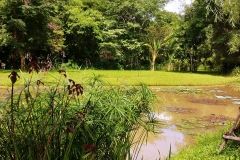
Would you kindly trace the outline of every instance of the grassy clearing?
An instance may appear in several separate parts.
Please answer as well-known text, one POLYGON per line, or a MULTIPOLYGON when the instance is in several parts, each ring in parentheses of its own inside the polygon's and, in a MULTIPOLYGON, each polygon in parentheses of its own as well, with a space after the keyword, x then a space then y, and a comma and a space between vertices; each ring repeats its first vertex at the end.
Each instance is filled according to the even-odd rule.
POLYGON ((236 141, 228 141, 228 143, 224 150, 220 153, 218 151, 219 146, 220 146, 223 141, 222 136, 231 126, 229 126, 222 130, 215 132, 210 132, 202 134, 199 134, 196 138, 196 145, 183 149, 179 154, 174 155, 171 159, 174 160, 236 160, 240 159, 240 143, 236 141))
MULTIPOLYGON (((202 73, 188 73, 176 72, 154 71, 155 72, 149 71, 131 71, 109 70, 66 70, 69 77, 70 77, 80 83, 84 83, 88 78, 93 76, 93 74, 102 76, 102 80, 107 83, 111 85, 121 85, 125 84, 138 85, 142 82, 150 86, 196 86, 217 85, 221 85, 230 83, 236 81, 237 79, 236 77, 232 77, 219 75, 208 73, 200 72, 202 73)), ((52 71, 46 75, 46 72, 42 72, 37 75, 35 72, 36 78, 44 77, 45 82, 49 84, 50 83, 55 83, 58 78, 58 74, 56 71, 52 71)), ((11 84, 8 77, 11 71, 0 71, 0 86, 10 86, 11 84)), ((16 84, 23 84, 23 77, 29 75, 25 73, 22 77, 20 73, 21 79, 16 84)), ((28 78, 30 77, 25 77, 28 78)))

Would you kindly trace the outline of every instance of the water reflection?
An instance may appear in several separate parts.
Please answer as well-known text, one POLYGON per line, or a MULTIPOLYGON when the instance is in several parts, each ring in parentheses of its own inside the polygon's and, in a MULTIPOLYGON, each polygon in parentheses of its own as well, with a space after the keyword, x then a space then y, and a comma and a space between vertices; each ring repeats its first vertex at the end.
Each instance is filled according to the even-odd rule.
POLYGON ((162 120, 168 121, 172 120, 172 116, 168 115, 167 112, 163 112, 159 114, 158 113, 154 113, 155 118, 159 118, 157 119, 162 120))
POLYGON ((240 105, 240 101, 233 101, 235 102, 231 102, 234 104, 240 105))
POLYGON ((149 137, 150 140, 147 145, 145 145, 141 148, 140 153, 138 156, 137 160, 142 160, 140 159, 149 160, 154 160, 160 158, 164 159, 164 157, 167 157, 170 150, 170 144, 171 146, 171 151, 174 152, 175 152, 180 148, 186 145, 185 141, 185 137, 183 133, 177 130, 176 131, 176 126, 173 125, 168 128, 165 128, 161 130, 164 132, 159 135, 156 135, 150 134, 149 137))

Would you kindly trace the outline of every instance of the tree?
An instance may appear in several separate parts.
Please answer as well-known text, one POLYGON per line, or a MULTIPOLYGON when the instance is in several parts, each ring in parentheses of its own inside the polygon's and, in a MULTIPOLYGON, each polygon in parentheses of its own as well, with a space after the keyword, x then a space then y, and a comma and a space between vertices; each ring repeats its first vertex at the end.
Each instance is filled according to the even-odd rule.
MULTIPOLYGON (((128 69, 132 69, 136 68, 141 65, 137 62, 141 61, 144 48, 143 47, 143 43, 146 43, 145 38, 146 40, 147 29, 155 16, 156 12, 161 8, 162 8, 165 1, 153 0, 146 1, 140 0, 133 1, 129 0, 118 0, 113 2, 105 0, 104 8, 102 5, 101 10, 106 20, 108 20, 106 24, 110 24, 109 26, 105 25, 104 32, 108 34, 104 35, 111 35, 108 37, 104 37, 107 38, 100 43, 102 46, 107 45, 108 47, 113 46, 117 46, 116 54, 116 58, 118 58, 123 65, 124 63, 124 68, 128 69), (114 39, 110 36, 115 36, 114 39), (119 34, 116 36, 115 32, 119 34), (121 34, 118 32, 121 31, 121 34)), ((110 53, 113 48, 111 47, 110 53)))
POLYGON ((29 1, 15 0, 9 0, 2 4, 0 13, 3 18, 0 24, 6 28, 6 33, 8 33, 13 40, 11 44, 9 42, 7 45, 10 49, 10 55, 12 55, 20 57, 21 63, 21 69, 24 69, 25 65, 25 54, 30 53, 34 57, 39 56, 39 54, 43 53, 47 54, 52 53, 56 54, 64 48, 64 39, 63 32, 61 28, 61 23, 56 16, 58 7, 55 3, 48 1, 48 2, 41 0, 38 1, 34 0, 29 1))
POLYGON ((162 42, 160 41, 153 40, 151 44, 146 44, 144 45, 148 46, 151 54, 151 59, 152 57, 151 62, 151 70, 154 71, 155 69, 155 63, 156 59, 159 54, 159 50, 160 50, 162 46, 162 42))
MULTIPOLYGON (((186 49, 189 56, 190 66, 190 71, 192 72, 196 71, 197 68, 201 61, 202 55, 203 52, 198 52, 199 46, 201 46, 205 41, 207 37, 206 34, 206 29, 211 22, 210 19, 206 19, 205 15, 206 13, 206 5, 205 1, 201 0, 195 0, 191 5, 187 6, 186 7, 184 18, 184 21, 186 25, 185 33, 186 49)), ((211 53, 209 53, 209 56, 211 56, 211 53)))
POLYGON ((223 72, 221 73, 226 73, 230 72, 233 68, 240 65, 240 62, 238 58, 240 51, 240 45, 239 41, 240 35, 240 18, 239 14, 240 6, 240 2, 236 0, 218 0, 214 1, 212 0, 208 0, 206 3, 207 13, 207 17, 212 16, 214 17, 214 21, 212 21, 213 29, 213 43, 212 47, 215 51, 215 56, 218 61, 219 69, 223 72))
POLYGON ((94 6, 95 3, 99 3, 96 1, 85 1, 73 0, 71 1, 67 1, 61 5, 62 9, 60 10, 62 11, 60 16, 63 24, 64 24, 64 33, 66 37, 66 52, 70 58, 74 60, 74 62, 80 65, 87 61, 94 62, 98 59, 99 55, 99 43, 102 39, 102 33, 101 26, 103 25, 104 19, 101 12, 97 10, 94 6))
MULTIPOLYGON (((173 56, 170 54, 171 50, 170 43, 169 43, 173 38, 174 33, 173 32, 176 27, 177 26, 178 26, 179 17, 175 14, 170 12, 162 11, 158 11, 156 14, 155 20, 151 22, 150 26, 146 29, 147 33, 146 38, 146 42, 151 49, 150 50, 151 55, 154 55, 155 54, 152 54, 152 50, 159 50, 156 52, 161 52, 161 62, 164 63, 167 61, 167 63, 170 63, 170 58, 171 60, 173 56)), ((154 61, 154 66, 156 60, 159 56, 158 55, 160 54, 157 54, 155 58, 152 56, 151 57, 151 68, 153 71, 153 59, 154 61)))
POLYGON ((213 13, 215 17, 215 22, 220 21, 228 22, 232 27, 236 27, 239 23, 240 19, 239 12, 240 8, 240 4, 238 0, 207 0, 206 3, 207 15, 211 14, 213 13))
POLYGON ((105 61, 113 62, 126 69, 131 69, 142 68, 141 63, 143 59, 145 49, 143 45, 146 41, 146 35, 148 35, 148 28, 154 21, 157 12, 162 9, 167 0, 138 0, 134 1, 130 0, 118 0, 114 1, 108 0, 88 0, 54 1, 32 0, 25 1, 19 0, 0 0, 1 14, 2 19, 0 23, 2 28, 0 38, 3 43, 0 51, 5 53, 8 52, 11 57, 21 56, 21 68, 24 69, 24 64, 25 56, 31 54, 34 58, 39 57, 45 57, 49 55, 57 56, 63 53, 67 54, 69 59, 73 59, 76 63, 81 64, 87 59, 92 62, 96 66, 101 63, 101 56, 106 53, 110 58, 105 61), (7 34, 11 38, 4 38, 7 34))

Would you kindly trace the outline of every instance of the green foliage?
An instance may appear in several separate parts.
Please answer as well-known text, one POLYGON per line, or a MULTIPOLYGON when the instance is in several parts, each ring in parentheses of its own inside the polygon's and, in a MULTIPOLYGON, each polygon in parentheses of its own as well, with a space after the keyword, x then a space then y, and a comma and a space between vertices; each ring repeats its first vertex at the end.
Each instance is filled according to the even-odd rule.
POLYGON ((101 13, 95 10, 87 9, 89 10, 84 11, 82 7, 81 9, 81 6, 72 6, 72 8, 68 10, 67 15, 68 13, 68 21, 66 22, 69 29, 66 31, 68 34, 72 33, 72 34, 76 33, 80 34, 84 34, 84 30, 91 27, 96 34, 99 32, 99 20, 102 20, 101 13))
POLYGON ((239 77, 240 75, 240 67, 235 67, 230 74, 230 76, 235 76, 239 77))
POLYGON ((0 29, 0 47, 6 46, 10 44, 11 44, 12 41, 13 43, 13 38, 11 37, 7 31, 6 26, 7 25, 2 25, 0 29))
POLYGON ((21 58, 21 68, 24 69, 24 57, 26 53, 31 53, 32 56, 46 56, 50 52, 55 54, 63 50, 64 46, 64 35, 59 17, 57 16, 58 12, 58 7, 55 3, 43 1, 25 1, 13 0, 1 4, 1 9, 0 14, 2 18, 0 24, 3 30, 0 37, 7 36, 4 38, 5 44, 3 52, 8 52, 6 57, 4 57, 5 61, 9 57, 8 61, 12 60, 11 59, 10 55, 16 54, 15 58, 21 58), (43 55, 39 55, 40 52, 43 55))
POLYGON ((51 55, 52 63, 60 63, 61 56, 66 55, 68 59, 74 60, 77 66, 83 64, 87 58, 91 63, 94 68, 107 69, 145 69, 149 67, 149 61, 157 61, 151 67, 152 70, 154 65, 169 71, 173 70, 182 71, 195 71, 198 66, 202 64, 207 68, 211 68, 226 73, 239 63, 237 56, 239 52, 239 9, 240 3, 236 0, 207 0, 209 1, 197 0, 193 1, 190 5, 186 5, 184 14, 177 14, 168 12, 163 10, 164 6, 169 0, 150 0, 146 1, 142 0, 115 0, 114 2, 110 0, 97 0, 45 1, 41 0, 37 1, 17 0, 8 1, 0 0, 0 50, 1 54, 0 59, 6 61, 15 63, 14 68, 18 66, 20 60, 22 70, 24 67, 24 55, 30 52, 34 59, 40 58, 45 59, 51 55), (162 55, 157 57, 150 57, 148 48, 143 44, 151 44, 154 40, 163 42, 159 51, 162 55), (112 62, 117 62, 112 65, 108 67, 112 62))
POLYGON ((215 17, 215 21, 226 21, 231 25, 234 27, 236 27, 239 22, 239 15, 240 3, 236 0, 208 0, 207 2, 207 6, 208 14, 213 13, 215 17))
POLYGON ((16 79, 20 78, 16 72, 12 72, 9 77, 13 79, 11 96, 1 103, 0 144, 1 148, 0 155, 0 159, 125 159, 130 156, 130 148, 135 143, 142 143, 141 139, 139 141, 134 138, 140 126, 146 129, 145 134, 154 127, 153 119, 148 115, 152 113, 151 105, 156 98, 152 91, 143 84, 138 87, 128 85, 118 86, 108 86, 101 80, 101 76, 93 76, 84 83, 84 88, 73 80, 68 78, 67 73, 63 70, 59 70, 60 77, 56 79, 56 84, 47 86, 44 77, 35 79, 32 70, 29 70, 30 74, 30 78, 24 78, 26 76, 21 75, 24 79, 25 83, 21 88, 14 86, 16 79))
POLYGON ((240 30, 236 30, 238 31, 233 31, 230 36, 230 41, 229 39, 228 45, 230 49, 230 51, 228 52, 233 53, 239 53, 240 49, 240 40, 239 42, 240 36, 240 30))

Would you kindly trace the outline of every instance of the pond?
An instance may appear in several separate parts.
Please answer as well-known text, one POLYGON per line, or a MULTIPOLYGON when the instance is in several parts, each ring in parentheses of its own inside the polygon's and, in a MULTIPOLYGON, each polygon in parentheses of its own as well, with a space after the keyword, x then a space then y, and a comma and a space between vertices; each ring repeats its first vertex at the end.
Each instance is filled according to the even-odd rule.
POLYGON ((147 143, 144 143, 136 159, 153 160, 161 158, 167 157, 171 146, 171 152, 176 153, 185 146, 194 145, 194 137, 197 133, 201 133, 206 132, 217 130, 223 128, 226 124, 231 122, 235 119, 238 114, 238 107, 240 103, 240 95, 237 89, 230 86, 204 86, 200 87, 150 87, 158 96, 160 102, 155 104, 155 117, 165 123, 162 129, 161 128, 162 133, 156 134, 149 134, 147 143))

